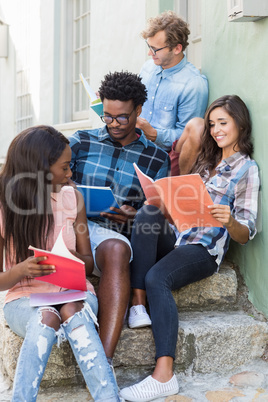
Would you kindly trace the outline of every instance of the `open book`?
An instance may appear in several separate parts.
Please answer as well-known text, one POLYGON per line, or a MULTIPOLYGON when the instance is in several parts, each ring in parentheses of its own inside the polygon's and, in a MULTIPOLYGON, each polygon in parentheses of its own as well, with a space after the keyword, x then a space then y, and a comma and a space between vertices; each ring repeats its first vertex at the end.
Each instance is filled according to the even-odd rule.
POLYGON ((207 207, 213 203, 209 194, 199 174, 195 174, 167 177, 159 179, 155 181, 141 171, 135 163, 133 164, 148 203, 157 207, 162 211, 168 221, 177 227, 180 232, 195 227, 222 227, 222 224, 213 217, 207 207))
POLYGON ((86 282, 85 263, 81 260, 72 254, 67 248, 62 236, 63 227, 60 232, 54 245, 51 251, 48 251, 29 246, 29 249, 33 250, 36 257, 41 256, 46 256, 47 259, 38 263, 44 265, 54 265, 56 269, 56 272, 51 274, 34 278, 38 280, 46 282, 51 283, 58 286, 69 289, 87 291, 86 282))
POLYGON ((80 78, 83 84, 87 94, 90 100, 90 106, 92 110, 100 116, 103 112, 103 105, 100 98, 98 98, 93 90, 88 83, 84 77, 82 73, 80 73, 80 78))
POLYGON ((76 187, 83 195, 86 209, 87 217, 95 217, 100 215, 100 212, 104 212, 115 213, 115 211, 111 211, 109 207, 114 207, 119 208, 119 207, 115 199, 112 191, 110 187, 93 186, 79 185, 77 183, 76 187))

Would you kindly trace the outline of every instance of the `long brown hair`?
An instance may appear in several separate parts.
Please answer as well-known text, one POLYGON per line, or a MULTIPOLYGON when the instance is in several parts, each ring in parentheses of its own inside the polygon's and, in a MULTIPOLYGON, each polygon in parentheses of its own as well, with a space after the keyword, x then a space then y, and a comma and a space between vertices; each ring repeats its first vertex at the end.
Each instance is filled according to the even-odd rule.
POLYGON ((69 141, 66 137, 51 126, 40 125, 28 128, 15 137, 11 143, 7 154, 6 161, 0 175, 0 203, 4 226, 4 245, 10 260, 17 263, 26 259, 30 254, 27 246, 32 245, 41 248, 46 248, 47 237, 54 224, 50 201, 50 196, 52 189, 51 181, 50 166, 54 164, 61 155, 69 141), (15 255, 9 255, 12 246, 15 255))
POLYGON ((253 145, 251 139, 251 131, 252 127, 249 112, 245 104, 239 96, 235 95, 227 95, 219 98, 210 105, 206 112, 204 120, 205 128, 201 140, 201 149, 196 163, 191 172, 199 173, 202 177, 206 169, 213 170, 221 160, 222 152, 221 147, 220 149, 210 133, 210 113, 215 109, 219 107, 224 109, 234 120, 239 132, 239 136, 237 144, 233 147, 239 149, 241 153, 251 156, 253 152, 253 145))

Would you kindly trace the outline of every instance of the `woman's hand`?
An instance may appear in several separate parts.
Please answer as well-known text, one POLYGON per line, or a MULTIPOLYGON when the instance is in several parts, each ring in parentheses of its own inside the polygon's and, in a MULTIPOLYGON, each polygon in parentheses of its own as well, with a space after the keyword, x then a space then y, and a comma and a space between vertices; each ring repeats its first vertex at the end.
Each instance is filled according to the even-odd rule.
POLYGON ((247 226, 240 223, 231 215, 231 211, 229 205, 215 204, 209 206, 212 216, 224 225, 228 231, 232 239, 244 245, 249 239, 249 230, 247 226))
POLYGON ((32 278, 42 276, 48 275, 52 273, 56 272, 55 266, 53 265, 39 264, 39 262, 44 261, 48 258, 46 256, 42 256, 38 257, 31 256, 22 262, 11 268, 11 272, 13 270, 20 270, 22 276, 21 280, 24 277, 32 278))
POLYGON ((42 265, 38 262, 44 261, 48 258, 44 256, 37 257, 31 256, 25 260, 20 263, 16 264, 6 271, 0 273, 0 291, 6 290, 11 288, 17 284, 17 283, 26 278, 30 278, 30 279, 41 276, 45 276, 50 274, 56 272, 55 266, 46 264, 42 265))
POLYGON ((137 212, 137 211, 134 207, 126 205, 121 206, 121 208, 111 207, 111 210, 116 212, 115 214, 106 212, 102 212, 100 215, 103 217, 108 219, 114 222, 121 224, 127 223, 129 220, 133 220, 137 212))
POLYGON ((207 208, 209 208, 212 215, 212 216, 220 222, 228 229, 229 226, 232 225, 232 220, 234 219, 231 215, 231 211, 229 205, 215 204, 213 205, 211 205, 207 208))

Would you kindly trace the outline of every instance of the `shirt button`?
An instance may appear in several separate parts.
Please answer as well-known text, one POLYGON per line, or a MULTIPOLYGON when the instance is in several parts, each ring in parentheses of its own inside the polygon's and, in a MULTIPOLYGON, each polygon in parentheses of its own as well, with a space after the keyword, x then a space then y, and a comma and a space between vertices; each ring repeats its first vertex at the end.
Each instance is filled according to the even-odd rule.
POLYGON ((150 114, 152 114, 152 111, 150 111, 150 114))
POLYGON ((152 99, 154 99, 154 96, 152 96, 152 99))
POLYGON ((166 107, 163 108, 166 109, 166 107))
POLYGON ((116 170, 118 171, 119 169, 117 166, 116 170))

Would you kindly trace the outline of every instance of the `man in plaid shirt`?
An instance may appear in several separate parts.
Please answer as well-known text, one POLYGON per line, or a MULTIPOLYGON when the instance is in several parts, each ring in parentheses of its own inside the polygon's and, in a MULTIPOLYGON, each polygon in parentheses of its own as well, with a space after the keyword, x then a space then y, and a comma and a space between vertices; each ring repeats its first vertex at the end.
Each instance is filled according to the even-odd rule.
POLYGON ((133 166, 134 161, 143 172, 155 180, 168 175, 170 162, 167 153, 146 138, 142 131, 136 128, 136 122, 147 96, 146 88, 136 74, 125 72, 117 72, 107 74, 101 84, 99 92, 103 105, 103 115, 101 119, 107 125, 98 129, 78 131, 70 138, 70 144, 72 151, 71 167, 73 172, 73 179, 76 183, 94 186, 105 186, 111 188, 120 208, 112 208, 118 213, 101 213, 101 217, 88 219, 88 223, 91 243, 95 264, 93 273, 101 277, 98 291, 100 336, 110 365, 122 328, 130 294, 129 264, 132 259, 132 250, 128 238, 131 232, 132 221, 137 211, 142 205, 145 199, 133 166))

